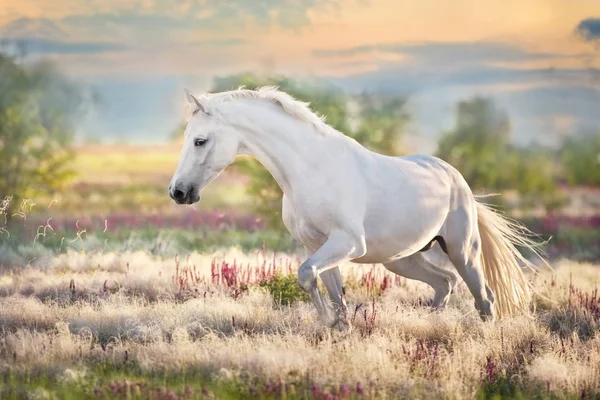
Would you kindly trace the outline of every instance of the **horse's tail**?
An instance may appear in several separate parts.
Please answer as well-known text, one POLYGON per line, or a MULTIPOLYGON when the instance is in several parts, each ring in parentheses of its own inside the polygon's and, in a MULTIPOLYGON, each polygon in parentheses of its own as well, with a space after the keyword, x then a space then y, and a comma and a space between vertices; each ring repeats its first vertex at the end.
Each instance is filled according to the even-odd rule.
POLYGON ((495 308, 496 316, 500 318, 521 313, 529 313, 532 297, 534 290, 524 273, 520 264, 535 271, 537 267, 524 257, 515 246, 521 246, 530 250, 545 262, 535 247, 540 245, 530 238, 534 234, 521 224, 502 215, 485 204, 476 201, 477 206, 478 226, 482 244, 481 261, 485 278, 495 295, 495 308))

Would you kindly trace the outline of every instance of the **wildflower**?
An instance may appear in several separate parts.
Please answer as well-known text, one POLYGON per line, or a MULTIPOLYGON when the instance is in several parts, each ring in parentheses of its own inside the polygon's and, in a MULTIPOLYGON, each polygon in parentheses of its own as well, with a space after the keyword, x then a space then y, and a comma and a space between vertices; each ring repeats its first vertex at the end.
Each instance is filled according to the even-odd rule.
POLYGON ((350 389, 345 385, 341 385, 340 388, 340 394, 342 397, 346 397, 350 395, 350 389))
POLYGON ((356 386, 356 390, 357 394, 362 395, 364 394, 364 389, 360 383, 359 381, 356 386))

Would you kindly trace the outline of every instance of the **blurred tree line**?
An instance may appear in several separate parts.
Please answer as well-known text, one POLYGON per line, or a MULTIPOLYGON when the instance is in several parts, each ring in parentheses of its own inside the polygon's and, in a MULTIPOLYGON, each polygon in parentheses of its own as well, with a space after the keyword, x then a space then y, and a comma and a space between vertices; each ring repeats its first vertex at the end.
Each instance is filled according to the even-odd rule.
POLYGON ((70 163, 74 156, 71 145, 74 137, 73 119, 80 114, 85 103, 78 87, 67 79, 50 62, 42 61, 27 64, 25 54, 0 53, 0 200, 12 197, 9 206, 3 212, 8 220, 21 206, 22 200, 61 189, 75 173, 71 168, 70 163))
POLYGON ((577 137, 569 137, 564 141, 559 153, 560 160, 563 167, 563 177, 569 185, 575 185, 600 186, 600 132, 587 132, 577 137))
MULTIPOLYGON (((73 144, 76 118, 80 117, 90 103, 78 86, 69 80, 51 63, 46 61, 25 62, 25 57, 0 50, 0 200, 12 196, 12 209, 3 212, 10 216, 24 199, 52 193, 65 187, 76 171, 71 168, 74 155, 73 144)), ((526 204, 542 203, 549 210, 559 207, 562 200, 557 189, 557 182, 565 182, 570 185, 600 185, 600 131, 583 134, 565 139, 559 149, 550 151, 537 146, 518 148, 511 144, 510 118, 488 98, 474 97, 457 103, 454 129, 442 134, 435 155, 448 161, 460 171, 475 191, 494 191, 517 190, 526 204)), ((265 85, 274 85, 303 101, 308 101, 316 112, 327 117, 327 123, 356 140, 369 149, 389 155, 403 155, 402 140, 406 133, 410 115, 407 109, 407 99, 401 96, 382 96, 365 93, 351 96, 338 89, 308 80, 303 81, 282 76, 259 76, 252 74, 238 74, 214 79, 211 92, 229 90, 244 86, 251 89, 265 85)), ((249 193, 254 200, 255 211, 267 219, 272 227, 281 227, 281 190, 268 172, 255 159, 239 158, 233 167, 250 179, 249 193)), ((180 125, 173 137, 180 137, 183 130, 180 125)))
MULTIPOLYGON (((438 143, 438 148, 435 155, 447 161, 462 173, 474 192, 481 190, 493 190, 502 191, 515 188, 521 196, 522 206, 530 206, 538 202, 551 209, 561 205, 562 200, 556 190, 555 178, 556 172, 552 155, 539 146, 534 145, 527 148, 519 148, 511 145, 511 128, 508 115, 497 107, 490 99, 477 96, 471 99, 459 102, 456 108, 456 125, 452 130, 443 134, 438 143)), ((503 198, 496 198, 496 202, 503 198)))

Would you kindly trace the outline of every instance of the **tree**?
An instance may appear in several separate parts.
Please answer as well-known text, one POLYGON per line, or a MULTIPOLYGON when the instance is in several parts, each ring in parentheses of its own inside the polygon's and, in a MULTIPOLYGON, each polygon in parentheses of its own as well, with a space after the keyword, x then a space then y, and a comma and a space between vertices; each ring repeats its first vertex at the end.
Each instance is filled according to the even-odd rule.
POLYGON ((349 132, 350 136, 370 149, 386 155, 399 155, 402 153, 401 144, 401 140, 410 117, 406 110, 406 99, 399 97, 378 97, 364 92, 358 99, 360 110, 359 114, 360 118, 359 124, 356 130, 349 132))
POLYGON ((476 97, 467 101, 462 101, 458 104, 456 114, 456 127, 451 131, 443 135, 439 140, 436 155, 445 160, 458 169, 473 188, 489 187, 498 188, 504 185, 506 167, 503 162, 506 158, 506 152, 510 139, 510 123, 507 115, 496 108, 490 99, 476 97))
POLYGON ((456 125, 454 129, 444 134, 439 141, 436 156, 445 160, 459 170, 474 190, 485 188, 494 190, 515 189, 526 199, 530 197, 535 199, 543 196, 542 200, 545 204, 550 201, 555 189, 552 160, 547 154, 534 147, 527 149, 518 149, 511 145, 511 128, 508 115, 497 108, 491 99, 477 96, 458 103, 456 114, 456 125))
POLYGON ((61 188, 75 172, 68 165, 74 154, 70 146, 74 135, 72 118, 82 111, 83 97, 76 86, 61 75, 51 62, 42 61, 27 66, 23 59, 7 53, 0 53, 0 161, 0 195, 3 199, 12 196, 11 207, 5 211, 8 217, 20 204, 23 199, 34 197, 42 193, 48 193, 61 188))
MULTIPOLYGON (((348 105, 350 99, 346 94, 336 88, 327 86, 319 82, 295 80, 287 77, 274 75, 262 77, 244 73, 215 79, 211 92, 218 92, 235 89, 241 86, 250 89, 255 89, 261 86, 276 86, 301 101, 309 102, 312 109, 320 115, 325 115, 328 125, 355 139, 369 149, 391 155, 399 154, 399 145, 409 116, 405 111, 405 99, 397 97, 380 98, 364 93, 355 100, 360 108, 357 123, 354 128, 350 125, 351 115, 348 105)), ((250 178, 248 192, 254 201, 254 211, 266 219, 270 227, 277 229, 283 229, 280 212, 283 192, 269 172, 256 160, 248 158, 241 158, 236 161, 235 167, 241 173, 250 178)))
POLYGON ((568 183, 572 185, 585 185, 596 186, 600 185, 600 132, 589 133, 565 139, 560 149, 560 159, 562 163, 563 170, 563 174, 568 183))

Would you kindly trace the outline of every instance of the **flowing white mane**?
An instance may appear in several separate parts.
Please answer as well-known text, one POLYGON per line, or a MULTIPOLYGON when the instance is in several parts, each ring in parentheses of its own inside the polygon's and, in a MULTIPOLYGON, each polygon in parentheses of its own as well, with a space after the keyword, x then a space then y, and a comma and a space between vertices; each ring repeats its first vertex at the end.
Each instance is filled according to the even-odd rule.
POLYGON ((264 86, 255 90, 245 89, 242 87, 236 90, 209 94, 205 97, 212 103, 225 102, 241 99, 260 99, 278 105, 283 111, 301 121, 311 124, 318 133, 325 135, 334 135, 340 133, 325 123, 325 116, 320 116, 310 109, 308 102, 303 102, 295 99, 287 93, 278 90, 277 86, 264 86))

